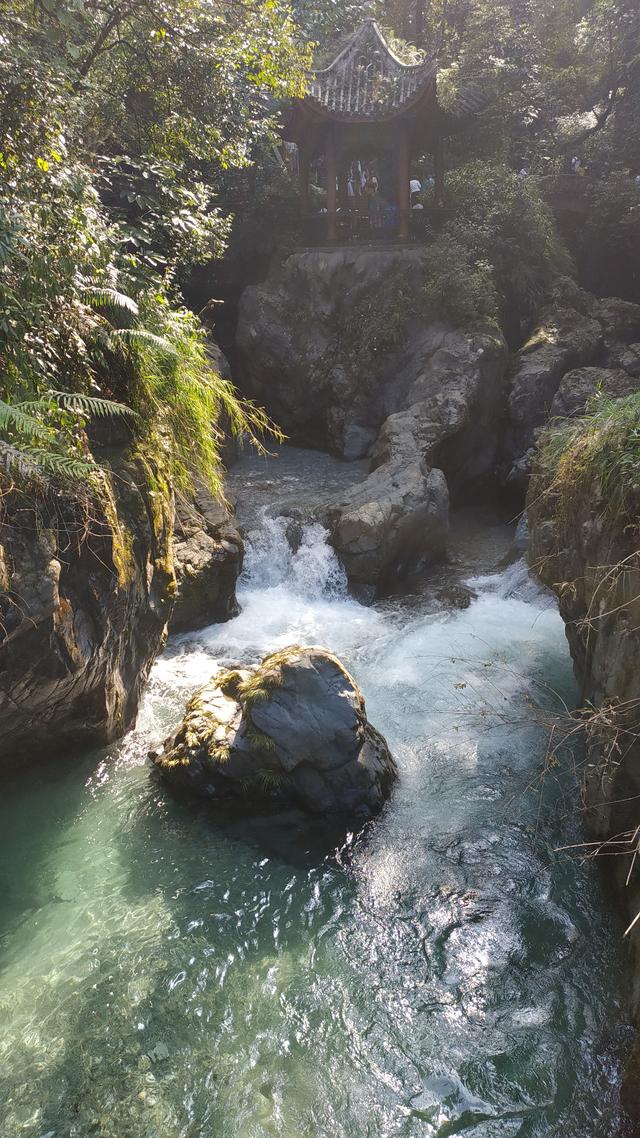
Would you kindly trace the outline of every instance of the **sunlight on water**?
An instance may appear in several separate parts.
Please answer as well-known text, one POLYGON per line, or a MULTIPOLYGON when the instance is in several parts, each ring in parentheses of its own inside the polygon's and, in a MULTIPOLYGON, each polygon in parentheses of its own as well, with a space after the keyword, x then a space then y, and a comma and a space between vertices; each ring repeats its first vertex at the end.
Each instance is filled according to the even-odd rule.
POLYGON ((38 767, 10 787, 2 804, 3 880, 0 992, 0 1135, 4 1138, 438 1138, 464 1133, 477 1138, 613 1138, 615 1130, 615 1081, 622 1037, 615 1005, 622 971, 611 920, 591 871, 552 851, 577 832, 571 779, 549 779, 541 798, 540 770, 545 746, 544 718, 574 696, 563 629, 555 608, 529 579, 523 565, 470 582, 479 596, 465 611, 396 603, 366 609, 349 597, 341 568, 317 523, 303 527, 295 553, 287 544, 288 519, 266 517, 250 536, 238 619, 174 641, 155 667, 136 729, 112 755, 38 767), (324 860, 310 849, 306 822, 293 814, 276 822, 222 823, 200 808, 175 803, 155 780, 145 753, 178 718, 188 694, 226 662, 254 660, 266 651, 293 642, 322 643, 338 653, 363 686, 370 720, 386 734, 402 776, 389 807, 348 859, 324 860))

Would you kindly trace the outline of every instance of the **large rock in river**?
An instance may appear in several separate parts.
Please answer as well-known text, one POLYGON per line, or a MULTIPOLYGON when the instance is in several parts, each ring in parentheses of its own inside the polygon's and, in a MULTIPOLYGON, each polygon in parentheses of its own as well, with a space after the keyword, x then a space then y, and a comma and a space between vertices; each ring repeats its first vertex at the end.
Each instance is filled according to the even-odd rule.
POLYGON ((182 724, 151 757, 163 777, 176 788, 223 803, 235 801, 248 811, 293 800, 314 814, 348 814, 366 819, 380 810, 398 773, 384 738, 367 722, 363 693, 335 656, 321 648, 292 646, 265 658, 257 668, 229 671, 215 677, 191 698, 182 724))
POLYGON ((424 286, 430 252, 428 248, 352 248, 299 251, 275 267, 263 283, 246 289, 240 301, 236 346, 242 386, 264 403, 295 444, 324 448, 347 460, 370 457, 369 477, 333 503, 323 515, 351 582, 381 592, 396 575, 442 557, 446 550, 450 493, 478 492, 479 481, 491 478, 498 457, 504 413, 507 348, 499 329, 488 322, 459 329, 436 320, 429 310, 424 286))
POLYGON ((432 324, 414 328, 406 344, 398 381, 403 394, 399 407, 383 422, 372 451, 370 475, 327 508, 324 517, 331 530, 333 543, 353 584, 373 586, 379 593, 398 575, 437 560, 446 553, 450 494, 470 489, 476 492, 483 479, 491 477, 497 454, 507 356, 503 338, 493 325, 479 325, 467 330, 432 324))

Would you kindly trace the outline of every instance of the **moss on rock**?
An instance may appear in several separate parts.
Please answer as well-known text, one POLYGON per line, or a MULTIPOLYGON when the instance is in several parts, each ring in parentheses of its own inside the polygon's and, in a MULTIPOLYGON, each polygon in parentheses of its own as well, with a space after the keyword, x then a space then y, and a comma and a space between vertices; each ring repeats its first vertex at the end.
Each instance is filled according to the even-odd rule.
POLYGON ((217 676, 192 696, 181 724, 152 757, 161 775, 178 788, 222 802, 233 800, 258 807, 295 800, 313 813, 371 816, 381 808, 398 773, 383 737, 367 722, 363 694, 337 657, 322 648, 307 648, 295 645, 266 656, 260 665, 251 669, 230 669, 217 676))

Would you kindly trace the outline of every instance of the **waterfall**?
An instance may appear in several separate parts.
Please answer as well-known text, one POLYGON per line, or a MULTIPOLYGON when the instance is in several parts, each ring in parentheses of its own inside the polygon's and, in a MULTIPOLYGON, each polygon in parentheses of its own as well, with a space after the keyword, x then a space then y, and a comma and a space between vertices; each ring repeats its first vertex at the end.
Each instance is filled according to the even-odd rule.
POLYGON ((317 522, 301 522, 286 516, 268 517, 265 512, 259 526, 248 534, 245 543, 245 558, 244 569, 240 583, 240 588, 263 589, 286 586, 294 595, 312 600, 323 597, 337 599, 347 594, 347 579, 343 568, 336 554, 329 544, 329 532, 317 522))

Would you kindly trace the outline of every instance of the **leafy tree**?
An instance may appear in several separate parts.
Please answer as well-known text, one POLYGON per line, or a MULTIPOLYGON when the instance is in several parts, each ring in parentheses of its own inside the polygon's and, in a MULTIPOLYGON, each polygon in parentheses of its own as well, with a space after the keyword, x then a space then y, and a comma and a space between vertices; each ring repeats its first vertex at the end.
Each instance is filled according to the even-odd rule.
MULTIPOLYGON (((142 422, 154 417, 174 430, 176 472, 182 475, 180 444, 214 481, 217 467, 211 441, 222 404, 232 413, 231 394, 207 364, 201 331, 180 304, 180 287, 191 264, 222 252, 230 224, 215 200, 228 168, 248 166, 253 147, 276 136, 278 100, 299 92, 308 58, 286 5, 279 0, 157 0, 35 0, 8 0, 4 7, 0 52, 0 359, 4 378, 1 395, 7 405, 44 398, 43 414, 52 391, 80 392, 138 403, 142 422), (121 312, 115 322, 113 307, 119 295, 121 312), (95 306, 97 295, 112 305, 95 306)), ((266 425, 254 409, 236 404, 235 422, 244 414, 245 427, 266 425)), ((52 411, 50 426, 62 430, 52 411)))

